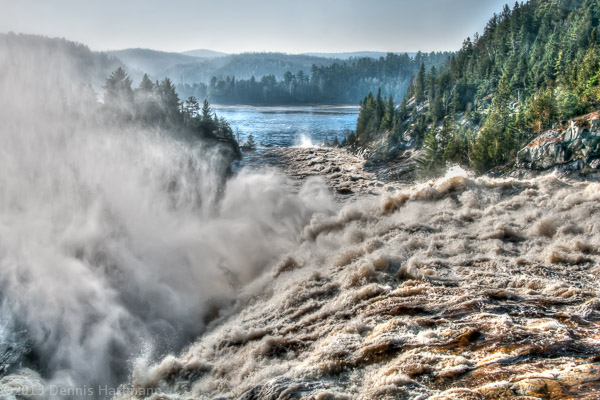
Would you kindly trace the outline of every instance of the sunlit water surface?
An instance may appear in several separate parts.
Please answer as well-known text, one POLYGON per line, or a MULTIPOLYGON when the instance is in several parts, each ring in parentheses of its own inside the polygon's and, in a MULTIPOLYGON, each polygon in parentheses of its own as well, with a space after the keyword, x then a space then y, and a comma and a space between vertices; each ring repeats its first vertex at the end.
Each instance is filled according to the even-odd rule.
POLYGON ((287 106, 265 107, 239 106, 221 106, 217 105, 213 107, 219 117, 224 117, 230 124, 242 144, 246 141, 249 134, 253 135, 258 148, 266 148, 274 146, 307 146, 311 144, 322 144, 327 137, 331 142, 336 135, 340 141, 355 129, 359 108, 355 106, 287 106))

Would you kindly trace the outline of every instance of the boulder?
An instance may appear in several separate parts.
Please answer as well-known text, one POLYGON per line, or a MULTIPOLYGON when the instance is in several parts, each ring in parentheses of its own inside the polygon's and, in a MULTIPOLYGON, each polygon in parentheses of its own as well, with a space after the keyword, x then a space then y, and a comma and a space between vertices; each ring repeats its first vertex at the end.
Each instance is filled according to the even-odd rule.
POLYGON ((542 133, 533 140, 517 154, 517 167, 536 170, 544 170, 555 168, 566 171, 574 171, 590 169, 599 169, 600 163, 600 114, 596 112, 570 121, 570 126, 564 130, 550 130, 542 133))

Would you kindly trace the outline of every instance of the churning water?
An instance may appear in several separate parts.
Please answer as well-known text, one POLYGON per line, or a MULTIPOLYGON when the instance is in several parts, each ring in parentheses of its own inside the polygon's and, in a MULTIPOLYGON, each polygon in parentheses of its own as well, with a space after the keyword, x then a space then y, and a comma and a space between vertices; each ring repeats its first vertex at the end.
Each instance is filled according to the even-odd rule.
POLYGON ((303 230, 298 245, 237 294, 243 305, 234 313, 222 317, 209 333, 180 356, 167 356, 160 364, 138 363, 132 381, 139 394, 160 393, 163 399, 370 399, 436 400, 549 399, 597 399, 600 386, 600 299, 600 266, 600 184, 574 183, 551 176, 524 181, 477 178, 455 169, 441 179, 404 188, 391 195, 346 205, 335 216, 315 216, 303 230))

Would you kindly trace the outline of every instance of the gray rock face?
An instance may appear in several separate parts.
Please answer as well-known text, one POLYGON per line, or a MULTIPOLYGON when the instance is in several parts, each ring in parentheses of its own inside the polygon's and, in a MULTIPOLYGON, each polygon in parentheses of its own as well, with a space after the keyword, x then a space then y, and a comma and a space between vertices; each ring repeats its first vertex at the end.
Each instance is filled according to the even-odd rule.
POLYGON ((544 170, 556 167, 561 170, 568 171, 579 171, 589 169, 598 169, 600 165, 600 119, 595 118, 590 120, 584 127, 577 125, 573 120, 570 127, 563 131, 557 130, 546 131, 538 136, 517 154, 517 165, 522 168, 538 170, 544 170))

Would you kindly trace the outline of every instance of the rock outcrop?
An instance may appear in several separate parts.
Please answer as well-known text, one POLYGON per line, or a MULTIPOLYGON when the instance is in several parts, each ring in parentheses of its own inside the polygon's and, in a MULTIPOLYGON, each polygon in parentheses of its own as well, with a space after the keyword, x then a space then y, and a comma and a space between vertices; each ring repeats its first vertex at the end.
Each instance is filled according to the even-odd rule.
POLYGON ((317 147, 301 148, 297 147, 283 148, 277 147, 262 153, 256 163, 258 167, 266 165, 278 168, 291 179, 293 186, 299 188, 305 180, 310 177, 319 176, 325 180, 336 200, 341 201, 353 200, 365 196, 378 196, 384 193, 394 191, 397 187, 396 183, 382 180, 373 172, 365 168, 365 160, 353 154, 342 148, 330 147, 317 147))
POLYGON ((537 137, 517 154, 517 167, 537 170, 544 170, 556 168, 562 171, 577 171, 600 170, 600 115, 598 111, 578 118, 570 122, 569 128, 562 130, 552 130, 544 132, 537 137))

